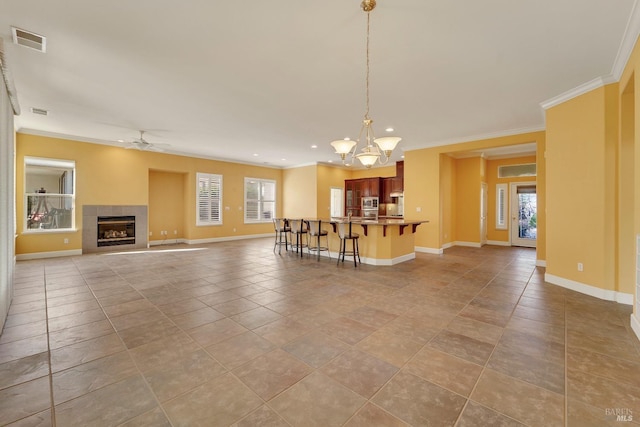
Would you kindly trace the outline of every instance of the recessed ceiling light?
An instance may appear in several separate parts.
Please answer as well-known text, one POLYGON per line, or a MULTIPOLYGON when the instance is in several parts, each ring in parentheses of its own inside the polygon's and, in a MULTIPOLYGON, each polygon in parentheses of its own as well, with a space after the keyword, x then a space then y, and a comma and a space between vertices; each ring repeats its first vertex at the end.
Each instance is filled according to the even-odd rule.
POLYGON ((404 159, 406 157, 403 155, 400 157, 404 159))
POLYGON ((349 141, 352 140, 348 137, 345 137, 344 139, 345 141, 349 141))
POLYGON ((281 158, 281 161, 286 161, 286 158, 281 158))
POLYGON ((333 160, 328 160, 328 163, 333 163, 333 160))
POLYGON ((259 155, 256 153, 254 153, 253 156, 256 157, 259 155))
POLYGON ((122 143, 125 141, 122 139, 118 139, 117 142, 122 143))
POLYGON ((390 127, 389 127, 384 130, 387 132, 393 132, 394 130, 394 128, 390 127))
POLYGON ((311 148, 316 149, 318 146, 314 144, 315 145, 311 145, 311 148))

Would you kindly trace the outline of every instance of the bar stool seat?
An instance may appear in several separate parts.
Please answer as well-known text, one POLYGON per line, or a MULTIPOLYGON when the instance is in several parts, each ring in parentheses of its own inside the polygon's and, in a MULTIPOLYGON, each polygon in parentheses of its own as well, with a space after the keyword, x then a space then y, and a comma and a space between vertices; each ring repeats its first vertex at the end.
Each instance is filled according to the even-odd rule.
POLYGON ((277 252, 281 253, 281 246, 285 244, 285 250, 288 251, 289 242, 288 238, 290 231, 290 227, 289 227, 285 218, 275 218, 273 219, 275 234, 275 240, 274 247, 273 251, 275 252, 275 248, 278 247, 279 251, 277 252))
POLYGON ((322 229, 322 220, 309 220, 308 223, 309 237, 310 237, 307 248, 309 255, 311 251, 317 252, 317 259, 320 260, 320 252, 324 251, 328 252, 329 259, 330 257, 328 234, 328 231, 322 229), (326 246, 321 246, 321 239, 323 236, 326 240, 326 246), (312 246, 312 241, 315 241, 314 246, 312 246))
POLYGON ((295 248, 297 254, 299 252, 302 258, 303 254, 303 248, 308 247, 308 232, 305 221, 301 219, 289 219, 289 225, 291 236, 291 243, 292 249, 295 248), (294 239, 293 237, 295 234, 295 244, 293 243, 294 239))
POLYGON ((345 255, 353 257, 354 265, 355 267, 359 263, 361 263, 358 244, 359 234, 352 232, 352 222, 346 223, 338 223, 338 232, 340 240, 340 248, 338 258, 338 266, 340 261, 344 262, 345 255), (347 242, 349 239, 352 243, 352 250, 347 252, 347 242))

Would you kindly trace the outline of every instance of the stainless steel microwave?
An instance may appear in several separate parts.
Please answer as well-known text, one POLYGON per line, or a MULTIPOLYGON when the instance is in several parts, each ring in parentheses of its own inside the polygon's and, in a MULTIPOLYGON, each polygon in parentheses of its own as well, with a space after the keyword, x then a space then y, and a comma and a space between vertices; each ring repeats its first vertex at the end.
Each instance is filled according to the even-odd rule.
POLYGON ((362 208, 363 210, 372 209, 378 209, 378 205, 379 199, 378 197, 363 197, 362 200, 362 208))

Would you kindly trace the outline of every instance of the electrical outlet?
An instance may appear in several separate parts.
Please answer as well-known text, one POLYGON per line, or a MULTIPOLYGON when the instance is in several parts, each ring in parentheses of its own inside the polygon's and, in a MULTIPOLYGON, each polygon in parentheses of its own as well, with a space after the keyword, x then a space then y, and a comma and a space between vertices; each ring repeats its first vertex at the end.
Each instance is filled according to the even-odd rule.
POLYGON ((174 230, 174 235, 177 235, 178 234, 178 230, 174 230))
POLYGON ((67 238, 64 239, 64 244, 68 244, 69 243, 69 239, 67 238))
POLYGON ((421 212, 422 210, 422 208, 420 207, 416 207, 416 212, 421 212))
POLYGON ((584 268, 583 263, 580 262, 577 264, 577 268, 579 272, 582 272, 584 268))
POLYGON ((153 234, 153 233, 151 230, 149 233, 149 236, 152 236, 153 234))

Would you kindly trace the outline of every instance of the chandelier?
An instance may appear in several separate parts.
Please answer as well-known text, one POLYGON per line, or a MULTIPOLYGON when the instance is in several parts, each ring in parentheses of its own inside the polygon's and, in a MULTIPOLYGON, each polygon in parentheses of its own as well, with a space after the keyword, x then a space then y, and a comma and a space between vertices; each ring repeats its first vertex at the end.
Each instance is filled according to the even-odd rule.
POLYGON ((376 7, 376 0, 363 0, 361 4, 362 10, 367 13, 366 46, 366 107, 363 121, 357 141, 349 140, 348 138, 331 142, 337 154, 339 154, 344 164, 347 156, 351 156, 351 164, 357 159, 367 168, 371 168, 377 162, 380 164, 386 164, 393 150, 401 139, 398 137, 389 137, 375 138, 372 127, 373 120, 369 116, 369 79, 370 63, 369 54, 370 12, 376 7), (361 141, 366 141, 366 146, 361 149, 358 154, 358 146, 361 141))

